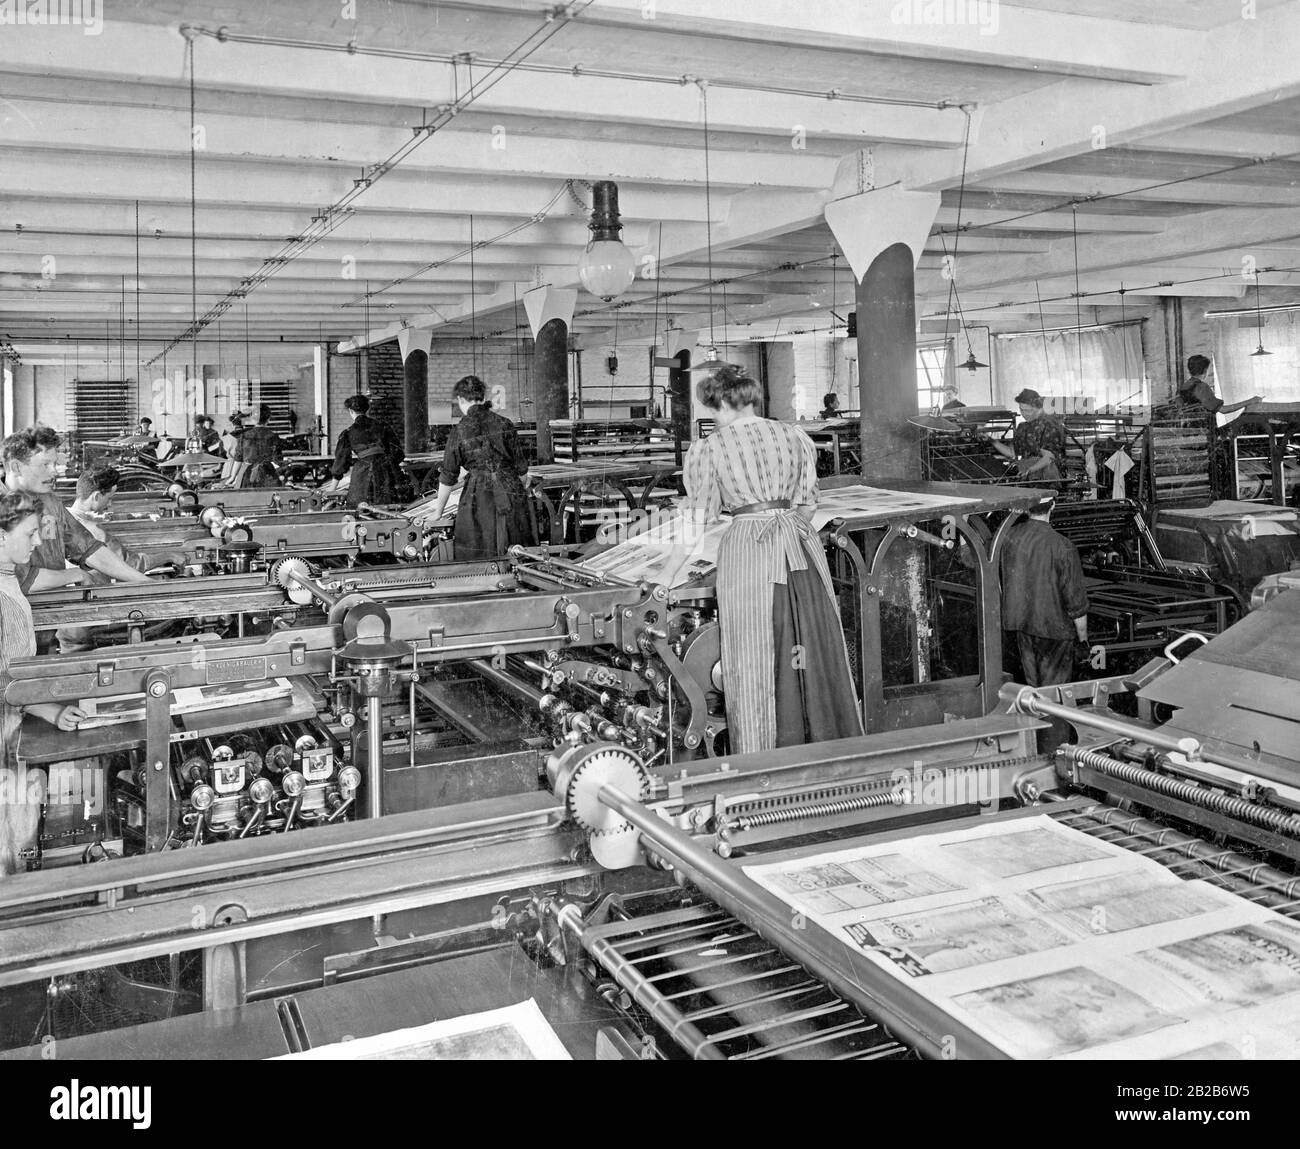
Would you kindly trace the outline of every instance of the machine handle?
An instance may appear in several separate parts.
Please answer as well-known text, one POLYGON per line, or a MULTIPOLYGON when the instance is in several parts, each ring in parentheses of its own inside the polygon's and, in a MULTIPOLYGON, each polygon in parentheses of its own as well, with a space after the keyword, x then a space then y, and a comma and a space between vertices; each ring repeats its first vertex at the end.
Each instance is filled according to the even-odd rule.
POLYGON ((1171 652, 1190 639, 1195 640, 1203 646, 1209 642, 1208 637, 1198 632, 1186 632, 1164 647, 1163 655, 1172 665, 1176 665, 1182 660, 1171 652))

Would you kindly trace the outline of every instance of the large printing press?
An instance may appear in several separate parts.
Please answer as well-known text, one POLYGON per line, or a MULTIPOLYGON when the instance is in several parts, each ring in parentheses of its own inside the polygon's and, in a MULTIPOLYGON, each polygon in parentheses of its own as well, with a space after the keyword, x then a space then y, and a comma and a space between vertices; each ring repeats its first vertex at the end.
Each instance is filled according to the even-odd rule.
MULTIPOLYGON (((981 946, 959 913, 948 942, 889 923, 890 939, 827 913, 942 889, 942 875, 890 877, 888 860, 992 833, 1003 875, 1044 852, 1095 849, 1095 867, 1140 865, 1165 904, 1192 883, 1252 912, 1290 912, 1300 880, 1300 705, 1293 651, 1300 636, 1300 593, 1282 593, 1213 640, 1182 634, 1129 672, 1037 691, 1004 682, 997 568, 999 541, 1038 491, 904 482, 881 492, 830 482, 821 527, 838 590, 866 737, 741 756, 729 754, 712 579, 627 578, 566 546, 517 551, 498 563, 324 567, 295 555, 211 593, 257 622, 232 637, 192 634, 16 663, 3 690, 7 704, 138 699, 129 719, 86 738, 29 722, 23 755, 50 775, 40 870, 0 884, 0 1046, 23 1058, 57 1043, 60 1057, 266 1058, 532 997, 573 1056, 623 1058, 997 1058, 1079 1051, 1097 1032, 1037 1046, 991 1009, 929 991, 925 962, 981 946), (190 693, 266 687, 269 695, 231 710, 186 710, 190 693), (1068 722, 1078 740, 1043 755, 1038 738, 1054 722, 1068 722), (840 864, 838 852, 866 849, 868 858, 840 864)), ((37 607, 38 625, 120 623, 121 613, 96 618, 37 607)), ((137 622, 164 608, 145 588, 137 622)))

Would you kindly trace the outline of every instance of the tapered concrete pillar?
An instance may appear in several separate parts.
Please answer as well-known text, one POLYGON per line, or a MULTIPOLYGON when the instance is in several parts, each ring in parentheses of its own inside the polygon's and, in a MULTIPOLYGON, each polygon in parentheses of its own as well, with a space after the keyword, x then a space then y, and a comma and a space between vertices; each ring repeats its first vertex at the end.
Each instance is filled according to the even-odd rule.
POLYGON ((398 335, 399 349, 403 358, 404 384, 404 450, 408 454, 424 451, 428 446, 428 371, 431 330, 407 328, 398 335))
POLYGON ((533 378, 535 390, 535 408, 537 424, 538 463, 548 464, 554 462, 554 450, 550 425, 552 421, 566 419, 569 414, 568 348, 568 328, 566 323, 558 318, 546 322, 536 336, 533 351, 533 378))
POLYGON ((916 478, 920 476, 920 445, 916 432, 906 420, 917 415, 915 286, 914 270, 940 205, 939 193, 915 193, 891 187, 840 197, 828 205, 825 216, 855 274, 863 471, 866 476, 916 478))
POLYGON ((920 455, 916 429, 906 421, 917 415, 916 331, 913 256, 906 244, 896 242, 874 258, 857 286, 856 295, 863 473, 883 477, 920 478, 920 455))
POLYGON ((542 287, 526 293, 523 300, 534 338, 532 371, 537 429, 538 463, 547 464, 555 461, 550 422, 569 418, 568 334, 577 296, 576 291, 542 287))
POLYGON ((424 451, 428 445, 428 355, 422 351, 414 351, 404 361, 404 448, 407 454, 424 451))

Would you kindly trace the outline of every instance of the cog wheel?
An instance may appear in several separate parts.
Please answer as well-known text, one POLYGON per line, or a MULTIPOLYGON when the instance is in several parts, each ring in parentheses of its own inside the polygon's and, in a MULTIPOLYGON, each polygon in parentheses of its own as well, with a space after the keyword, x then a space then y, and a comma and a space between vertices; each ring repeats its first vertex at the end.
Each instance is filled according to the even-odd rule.
POLYGON ((602 785, 612 785, 638 801, 646 801, 650 790, 649 777, 638 757, 629 750, 612 744, 590 744, 578 749, 579 760, 572 765, 563 788, 563 798, 570 817, 591 835, 622 833, 632 828, 628 822, 602 803, 597 796, 602 785))
POLYGON ((296 557, 289 557, 280 560, 273 564, 270 570, 270 579, 286 591, 290 601, 304 606, 312 600, 312 592, 288 576, 313 578, 318 573, 303 559, 296 557))

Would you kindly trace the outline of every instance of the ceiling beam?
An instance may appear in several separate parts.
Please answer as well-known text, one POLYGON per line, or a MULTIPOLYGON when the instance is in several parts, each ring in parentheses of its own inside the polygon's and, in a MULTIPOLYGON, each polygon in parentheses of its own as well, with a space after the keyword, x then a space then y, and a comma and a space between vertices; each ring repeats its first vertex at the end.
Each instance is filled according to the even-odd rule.
MULTIPOLYGON (((457 78, 449 64, 360 54, 329 54, 290 47, 232 42, 223 44, 202 36, 195 43, 195 71, 202 123, 204 82, 210 80, 224 88, 248 88, 274 95, 307 96, 318 93, 335 99, 344 90, 355 100, 410 106, 412 93, 423 93, 425 106, 450 105, 457 99, 457 78)), ((776 92, 714 88, 709 93, 709 123, 716 131, 787 135, 797 123, 809 134, 863 136, 912 146, 955 147, 961 143, 961 115, 934 109, 879 104, 868 109, 853 101, 802 97, 776 92)), ((583 74, 513 71, 472 102, 477 113, 529 114, 545 108, 549 118, 671 126, 700 124, 701 92, 694 84, 648 83, 583 74)), ((57 59, 51 60, 42 36, 7 37, 4 67, 10 72, 178 84, 184 80, 184 43, 174 28, 108 20, 101 36, 61 38, 57 59)), ((607 66, 606 59, 592 61, 594 67, 607 66)), ((438 28, 431 23, 428 35, 436 37, 438 28)), ((626 52, 611 41, 610 51, 626 52)))
MULTIPOLYGON (((704 184, 705 166, 703 147, 669 147, 627 139, 593 151, 588 140, 490 130, 468 131, 448 128, 404 159, 400 170, 409 175, 479 175, 492 179, 519 175, 556 179, 612 179, 621 183, 704 184)), ((97 163, 116 163, 119 154, 147 156, 185 153, 188 163, 189 135, 188 111, 77 105, 71 114, 68 104, 19 99, 6 99, 4 125, 0 135, 7 145, 84 155, 97 163)), ((260 161, 269 159, 293 165, 284 178, 293 181, 300 165, 335 165, 355 173, 411 140, 411 129, 298 121, 207 111, 201 117, 204 136, 198 163, 205 169, 212 160, 260 161)), ((771 139, 767 152, 750 145, 740 152, 710 147, 710 179, 714 185, 825 188, 834 176, 837 158, 792 148, 790 131, 771 139)))
MULTIPOLYGON (((1195 38, 1195 47, 1186 58, 1186 79, 1151 89, 1136 99, 1129 87, 1090 80, 1071 79, 999 102, 984 111, 964 165, 966 184, 985 182, 996 176, 1105 147, 1135 143, 1147 137, 1195 125, 1212 118, 1234 114, 1300 94, 1300 56, 1293 48, 1300 39, 1300 5, 1289 4, 1259 11, 1254 19, 1237 19, 1195 38)), ((907 188, 937 191, 955 186, 962 180, 963 157, 883 147, 876 152, 876 179, 881 183, 899 179, 907 188)))

